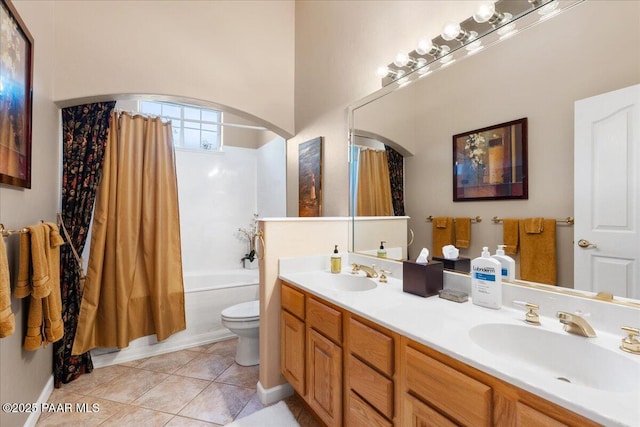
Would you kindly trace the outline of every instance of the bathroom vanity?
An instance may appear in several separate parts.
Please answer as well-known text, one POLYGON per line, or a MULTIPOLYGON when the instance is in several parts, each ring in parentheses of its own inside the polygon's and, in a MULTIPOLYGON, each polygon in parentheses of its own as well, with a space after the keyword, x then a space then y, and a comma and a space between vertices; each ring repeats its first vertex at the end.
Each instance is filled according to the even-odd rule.
MULTIPOLYGON (((520 361, 518 351, 499 349, 494 337, 503 335, 517 346, 519 342, 515 334, 533 342, 532 357, 544 358, 544 351, 560 361, 565 357, 564 348, 554 349, 553 338, 568 343, 577 353, 592 352, 591 358, 599 354, 590 347, 582 347, 581 342, 589 339, 566 334, 555 317, 542 318, 542 330, 524 323, 525 311, 506 307, 500 310, 492 310, 465 303, 456 303, 435 297, 425 298, 403 293, 401 279, 389 279, 388 284, 361 276, 351 276, 348 271, 332 276, 328 270, 281 272, 281 373, 327 426, 406 426, 437 425, 500 426, 533 425, 555 426, 636 425, 640 420, 637 404, 640 389, 631 382, 609 383, 567 374, 567 378, 557 378, 544 368, 544 360, 539 367, 530 360, 520 361), (503 351, 514 353, 504 357, 503 351), (546 334, 553 335, 548 343, 546 334)), ((621 361, 628 377, 640 374, 640 356, 629 355, 615 352, 614 365, 621 361)), ((611 347, 613 355, 619 344, 615 335, 599 332, 598 342, 589 345, 611 347)), ((608 364, 609 360, 592 360, 593 367, 608 364)), ((624 370, 614 370, 605 375, 625 375, 624 370)), ((568 361, 589 369, 581 360, 568 361)))

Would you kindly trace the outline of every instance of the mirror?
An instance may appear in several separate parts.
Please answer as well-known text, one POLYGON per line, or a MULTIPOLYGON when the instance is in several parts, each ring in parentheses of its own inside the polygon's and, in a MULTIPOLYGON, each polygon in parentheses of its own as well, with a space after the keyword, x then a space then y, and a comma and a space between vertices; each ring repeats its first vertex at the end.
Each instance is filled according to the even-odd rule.
MULTIPOLYGON (((478 53, 431 74, 415 72, 411 84, 393 83, 353 106, 351 119, 352 144, 360 136, 401 148, 404 152, 404 199, 409 228, 415 232, 415 242, 409 249, 409 256, 414 258, 422 247, 430 248, 432 241, 432 224, 426 221, 427 216, 480 217, 482 222, 471 224, 471 247, 461 250, 461 256, 472 258, 480 255, 481 246, 490 246, 492 254, 497 244, 502 243, 502 225, 491 221, 492 217, 509 218, 540 217, 562 219, 573 216, 574 172, 574 101, 639 83, 640 70, 640 31, 634 21, 638 7, 623 1, 608 6, 600 2, 583 2, 557 16, 478 53), (524 117, 528 119, 529 195, 527 200, 510 200, 454 202, 452 195, 452 136, 524 117), (616 40, 616 50, 609 48, 612 40, 616 40)), ((556 228, 558 283, 561 287, 573 288, 573 226, 560 222, 556 228)), ((354 219, 353 241, 356 252, 361 233, 354 219)), ((402 238, 407 238, 403 229, 402 238)))

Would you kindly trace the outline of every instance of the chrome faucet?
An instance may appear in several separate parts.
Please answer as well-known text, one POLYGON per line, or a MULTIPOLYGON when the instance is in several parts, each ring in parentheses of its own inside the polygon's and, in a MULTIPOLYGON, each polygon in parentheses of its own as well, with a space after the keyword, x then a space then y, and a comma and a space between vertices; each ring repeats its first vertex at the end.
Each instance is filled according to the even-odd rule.
POLYGON ((596 334, 594 330, 591 326, 584 318, 577 314, 571 314, 566 312, 558 311, 556 315, 560 322, 565 325, 564 329, 566 332, 574 334, 585 337, 596 337, 596 334))
POLYGON ((367 278, 377 278, 378 274, 375 270, 375 265, 372 265, 372 267, 364 266, 366 265, 357 264, 353 264, 352 274, 356 274, 357 272, 361 270, 365 272, 367 278))

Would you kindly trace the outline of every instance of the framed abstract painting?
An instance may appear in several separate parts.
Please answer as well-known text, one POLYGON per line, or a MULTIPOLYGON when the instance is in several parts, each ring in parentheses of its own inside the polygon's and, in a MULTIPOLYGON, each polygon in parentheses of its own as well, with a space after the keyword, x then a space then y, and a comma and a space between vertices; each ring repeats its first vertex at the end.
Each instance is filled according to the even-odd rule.
POLYGON ((32 99, 33 47, 33 39, 10 0, 0 0, 0 183, 25 188, 31 188, 31 153, 32 99))
POLYGON ((298 152, 298 167, 299 199, 299 217, 315 217, 322 216, 322 137, 318 137, 300 144, 298 152))

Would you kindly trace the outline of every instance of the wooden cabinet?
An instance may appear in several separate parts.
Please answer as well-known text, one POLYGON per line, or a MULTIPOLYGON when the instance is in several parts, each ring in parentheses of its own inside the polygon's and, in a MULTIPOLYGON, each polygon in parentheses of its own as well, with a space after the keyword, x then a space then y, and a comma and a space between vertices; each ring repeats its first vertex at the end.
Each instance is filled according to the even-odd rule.
POLYGON ((280 325, 281 337, 281 350, 280 354, 281 360, 281 371, 283 375, 296 391, 301 395, 305 394, 305 323, 284 310, 281 313, 281 321, 280 325))
POLYGON ((342 426, 342 348, 313 329, 309 329, 307 345, 307 383, 308 387, 307 402, 323 422, 328 426, 342 426))
POLYGON ((287 284, 282 283, 281 338, 281 372, 323 423, 331 427, 382 427, 397 426, 428 427, 471 426, 524 427, 597 426, 594 422, 417 342, 287 284))

